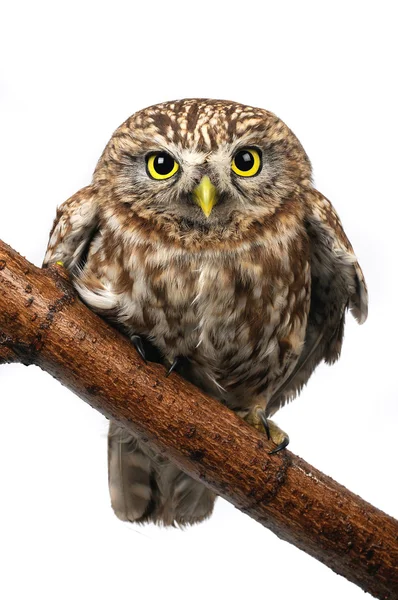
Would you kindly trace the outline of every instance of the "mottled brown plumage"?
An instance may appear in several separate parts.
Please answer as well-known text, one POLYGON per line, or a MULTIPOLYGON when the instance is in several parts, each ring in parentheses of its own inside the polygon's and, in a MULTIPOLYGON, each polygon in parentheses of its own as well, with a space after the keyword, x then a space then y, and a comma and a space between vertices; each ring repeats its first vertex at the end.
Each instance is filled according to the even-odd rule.
MULTIPOLYGON (((367 295, 363 275, 332 205, 312 186, 310 162, 298 140, 283 122, 267 111, 231 102, 193 99, 160 104, 134 114, 115 132, 98 162, 92 183, 59 207, 44 264, 63 260, 82 299, 94 310, 117 323, 136 340, 141 335, 148 352, 148 340, 169 368, 178 357, 181 374, 258 426, 261 409, 267 417, 298 392, 322 359, 332 363, 340 355, 345 311, 348 306, 360 323, 366 319, 367 295), (179 169, 172 176, 160 180, 152 178, 148 157, 165 152, 179 169), (253 177, 235 173, 230 164, 244 151, 246 160, 254 160, 253 148, 262 162, 253 177), (214 195, 209 215, 202 201, 208 192, 214 195)), ((111 424, 109 442, 109 474, 112 505, 120 518, 133 521, 153 520, 165 524, 198 522, 211 513, 214 494, 150 451, 147 446, 111 424)))

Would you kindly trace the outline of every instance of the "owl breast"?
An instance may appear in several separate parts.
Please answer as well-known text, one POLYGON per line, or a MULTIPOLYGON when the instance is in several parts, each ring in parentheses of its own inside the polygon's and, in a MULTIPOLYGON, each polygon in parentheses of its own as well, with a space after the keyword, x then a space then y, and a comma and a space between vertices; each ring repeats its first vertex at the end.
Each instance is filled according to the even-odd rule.
POLYGON ((176 357, 186 357, 184 375, 207 392, 224 401, 232 408, 243 407, 253 401, 253 395, 263 397, 265 403, 275 389, 294 367, 303 347, 310 299, 310 270, 305 244, 301 244, 299 253, 294 250, 273 254, 270 249, 257 246, 229 253, 174 254, 163 249, 150 252, 136 251, 127 256, 114 255, 113 260, 105 259, 100 245, 92 252, 81 278, 80 294, 93 309, 103 313, 109 311, 130 333, 148 336, 160 350, 166 362, 171 364, 176 357))

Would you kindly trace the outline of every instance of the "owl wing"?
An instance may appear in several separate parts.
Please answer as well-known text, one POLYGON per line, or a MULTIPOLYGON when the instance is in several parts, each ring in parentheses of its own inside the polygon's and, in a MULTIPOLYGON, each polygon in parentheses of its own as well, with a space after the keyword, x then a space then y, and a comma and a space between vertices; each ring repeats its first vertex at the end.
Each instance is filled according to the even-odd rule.
POLYGON ((349 308, 360 325, 366 320, 368 303, 367 289, 363 274, 337 214, 330 202, 314 189, 307 202, 306 228, 310 244, 311 276, 311 302, 304 346, 296 366, 268 403, 267 410, 270 415, 295 396, 306 383, 316 366, 323 360, 330 364, 338 359, 341 349, 344 330, 345 312, 349 308))
POLYGON ((96 198, 96 193, 92 186, 87 186, 79 191, 61 205, 58 209, 50 235, 48 246, 44 260, 43 265, 45 267, 52 263, 62 261, 65 267, 70 271, 77 267, 87 254, 88 248, 98 226, 98 214, 96 198))

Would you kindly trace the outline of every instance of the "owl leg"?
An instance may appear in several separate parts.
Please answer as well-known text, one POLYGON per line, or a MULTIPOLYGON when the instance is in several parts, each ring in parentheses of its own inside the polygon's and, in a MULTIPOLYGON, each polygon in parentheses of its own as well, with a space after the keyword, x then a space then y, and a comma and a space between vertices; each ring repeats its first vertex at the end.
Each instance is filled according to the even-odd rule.
POLYGON ((271 439, 276 446, 269 454, 274 454, 286 448, 289 443, 289 436, 282 430, 271 420, 267 418, 264 409, 260 406, 255 406, 244 419, 259 431, 266 434, 268 439, 271 439))

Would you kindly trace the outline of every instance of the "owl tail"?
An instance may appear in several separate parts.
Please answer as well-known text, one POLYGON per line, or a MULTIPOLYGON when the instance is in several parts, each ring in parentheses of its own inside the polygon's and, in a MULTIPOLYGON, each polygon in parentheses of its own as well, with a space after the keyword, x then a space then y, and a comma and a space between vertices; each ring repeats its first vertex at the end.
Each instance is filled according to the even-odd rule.
POLYGON ((148 510, 151 502, 152 494, 150 477, 151 477, 151 459, 140 450, 137 440, 120 427, 114 423, 110 422, 108 441, 108 465, 109 487, 112 507, 117 517, 124 521, 136 521, 142 519, 148 510))
POLYGON ((132 522, 153 522, 159 525, 170 526, 183 526, 200 522, 211 515, 216 497, 214 493, 202 484, 188 476, 166 458, 155 454, 151 449, 111 421, 108 439, 108 457, 109 485, 112 508, 119 519, 132 522))

